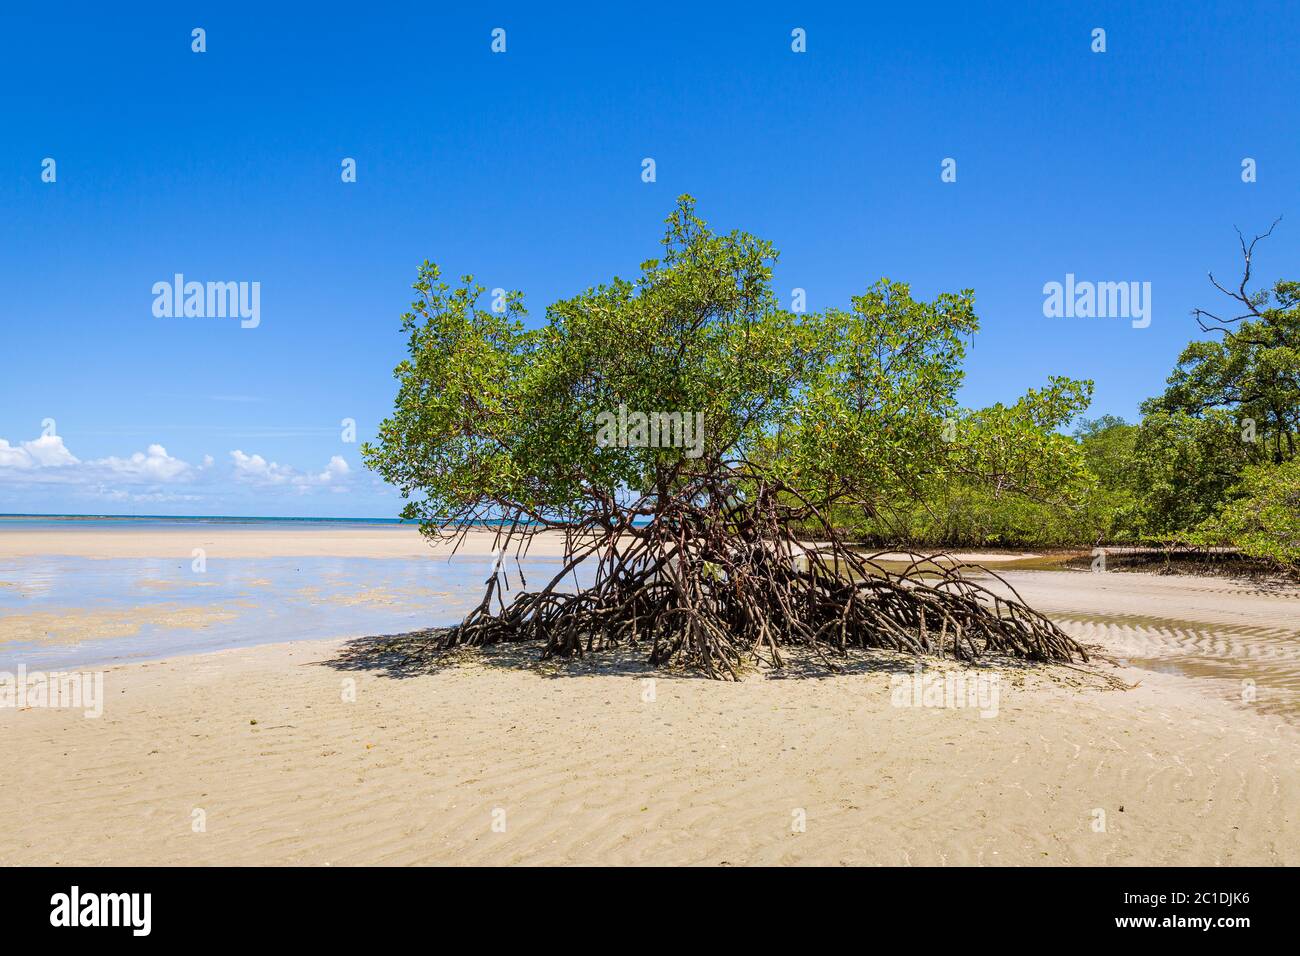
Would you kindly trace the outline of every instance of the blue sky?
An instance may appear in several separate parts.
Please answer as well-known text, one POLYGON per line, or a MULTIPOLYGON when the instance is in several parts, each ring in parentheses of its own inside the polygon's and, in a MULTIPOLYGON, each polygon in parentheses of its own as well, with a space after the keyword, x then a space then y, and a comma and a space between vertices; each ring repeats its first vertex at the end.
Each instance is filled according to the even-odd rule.
POLYGON ((1188 310, 1220 304, 1205 275, 1237 276, 1235 225, 1251 234, 1288 215, 1256 257, 1259 279, 1293 278, 1300 244, 1300 144, 1294 134, 1300 13, 1285 4, 937 3, 918 5, 674 4, 590 6, 476 5, 470 10, 347 4, 271 12, 265 4, 8 5, 0 27, 0 512, 395 516, 400 500, 365 471, 339 423, 351 417, 363 442, 390 408, 403 341, 398 325, 420 260, 525 293, 535 321, 549 301, 621 273, 653 254, 675 195, 690 191, 714 227, 750 229, 781 249, 777 289, 806 288, 810 310, 843 304, 880 275, 908 281, 920 295, 973 287, 983 327, 967 359, 966 405, 1009 401, 1054 373, 1096 380, 1093 414, 1135 415, 1140 400, 1159 391, 1180 349, 1196 332, 1188 310), (1087 280, 1151 282, 1153 323, 1141 330, 1122 319, 1044 318, 1042 285, 1070 273, 1087 280), (243 330, 236 319, 154 317, 152 285, 180 273, 193 280, 261 282, 260 326, 243 330), (340 182, 342 158, 357 159, 357 183, 340 182), (1258 182, 1241 182, 1242 158, 1257 160, 1258 182), (490 52, 493 28, 506 29, 506 54, 490 52), (940 163, 957 159, 957 182, 940 182, 940 163), (791 52, 793 28, 807 30, 807 53, 791 52), (207 52, 191 52, 192 28, 206 29, 207 52), (655 158, 657 182, 641 182, 642 158, 655 158), (1106 53, 1091 52, 1093 28, 1106 29, 1106 53), (56 182, 42 182, 43 158, 56 159, 56 182))

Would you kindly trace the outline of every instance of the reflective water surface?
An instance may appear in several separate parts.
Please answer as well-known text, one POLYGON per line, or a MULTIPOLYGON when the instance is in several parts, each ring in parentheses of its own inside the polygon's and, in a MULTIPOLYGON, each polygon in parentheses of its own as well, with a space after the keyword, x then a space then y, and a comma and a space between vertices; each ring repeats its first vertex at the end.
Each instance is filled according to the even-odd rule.
MULTIPOLYGON (((420 559, 287 557, 210 560, 199 570, 187 559, 115 559, 43 556, 0 559, 0 669, 65 667, 159 657, 261 643, 392 633, 456 623, 480 601, 491 558, 420 559)), ((558 559, 530 558, 522 562, 527 584, 536 588, 560 570, 558 559)), ((512 590, 520 586, 513 560, 509 562, 512 590)))

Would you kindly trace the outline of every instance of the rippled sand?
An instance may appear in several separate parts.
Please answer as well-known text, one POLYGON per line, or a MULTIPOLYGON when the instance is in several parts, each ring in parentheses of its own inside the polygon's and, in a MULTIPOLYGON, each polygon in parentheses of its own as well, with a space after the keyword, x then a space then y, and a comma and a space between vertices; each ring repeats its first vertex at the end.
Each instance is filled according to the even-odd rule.
POLYGON ((986 718, 972 708, 899 706, 891 683, 910 663, 868 655, 852 659, 848 674, 828 678, 811 666, 730 684, 652 673, 636 655, 599 657, 574 667, 537 667, 529 652, 472 653, 432 672, 395 678, 371 659, 340 663, 340 642, 306 642, 237 649, 107 670, 105 714, 96 720, 68 710, 0 708, 0 735, 11 758, 0 797, 0 863, 327 864, 393 863, 914 864, 1030 864, 1287 865, 1299 864, 1300 737, 1281 700, 1294 669, 1294 593, 1259 593, 1221 580, 1015 571, 1010 582, 1100 652, 1131 663, 1002 670, 997 715, 986 718), (1247 674, 1257 683, 1257 699, 1227 692, 1247 674), (1138 659, 1161 662, 1159 671, 1133 666, 1138 659), (1178 624, 1147 623, 1165 612, 1178 624))
POLYGON ((0 617, 0 645, 12 642, 27 645, 80 642, 93 634, 96 641, 108 641, 138 634, 143 626, 171 630, 191 630, 205 628, 217 623, 233 620, 237 615, 236 610, 215 606, 188 606, 177 604, 164 604, 145 609, 115 610, 78 610, 42 611, 31 613, 7 613, 0 617))
POLYGON ((660 676, 650 701, 641 664, 622 660, 555 675, 494 654, 431 674, 400 679, 321 664, 336 648, 297 643, 110 669, 107 709, 99 721, 62 711, 0 712, 0 731, 21 758, 0 793, 0 863, 333 864, 386 863, 929 864, 1297 864, 1295 817, 1300 746, 1291 728, 1188 692, 1178 678, 1158 676, 1127 692, 1033 673, 1007 685, 993 719, 968 710, 892 707, 888 673, 864 668, 840 677, 754 678, 738 685, 660 676), (345 699, 348 678, 355 679, 355 702, 345 699))
POLYGON ((1278 714, 1300 723, 1300 586, 1256 583, 1215 577, 1070 571, 1064 572, 1006 572, 1005 579, 1034 607, 1047 614, 1068 633, 1084 643, 1099 645, 1106 653, 1142 668, 1194 677, 1198 687, 1264 713, 1278 714))

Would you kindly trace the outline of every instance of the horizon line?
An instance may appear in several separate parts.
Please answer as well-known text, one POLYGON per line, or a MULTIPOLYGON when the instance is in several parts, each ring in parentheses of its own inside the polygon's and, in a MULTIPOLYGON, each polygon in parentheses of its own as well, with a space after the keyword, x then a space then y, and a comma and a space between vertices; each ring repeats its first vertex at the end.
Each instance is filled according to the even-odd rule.
POLYGON ((286 516, 218 515, 194 514, 181 515, 169 514, 37 513, 8 513, 0 512, 0 519, 102 519, 125 520, 159 519, 186 520, 284 520, 307 521, 378 521, 414 524, 418 523, 397 517, 373 517, 286 516))

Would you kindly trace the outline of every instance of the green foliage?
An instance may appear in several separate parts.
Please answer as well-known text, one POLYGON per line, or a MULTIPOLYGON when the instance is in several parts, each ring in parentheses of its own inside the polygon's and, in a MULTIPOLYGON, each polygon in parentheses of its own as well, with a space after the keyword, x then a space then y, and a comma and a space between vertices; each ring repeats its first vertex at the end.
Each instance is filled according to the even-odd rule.
POLYGON ((816 328, 777 308, 769 282, 776 253, 768 243, 741 232, 715 236, 695 214, 693 201, 684 196, 668 221, 662 258, 646 261, 636 282, 617 279, 551 305, 541 329, 524 329, 522 296, 513 293, 502 316, 476 307, 483 290, 467 276, 456 290, 439 281, 438 268, 426 262, 414 287, 420 295, 404 318, 411 356, 394 371, 400 385, 394 414, 381 425, 378 444, 362 449, 368 464, 412 499, 402 513, 430 530, 449 522, 504 517, 544 524, 570 524, 596 516, 604 523, 648 514, 681 486, 693 462, 682 447, 601 447, 596 440, 599 416, 624 406, 641 411, 702 413, 706 424, 701 459, 706 463, 746 452, 787 419, 816 359, 816 328), (631 488, 650 493, 648 504, 627 504, 631 488))
POLYGON ((1145 404, 1143 411, 1149 415, 1165 413, 1199 418, 1226 412, 1241 429, 1252 423, 1258 438, 1255 460, 1288 461, 1296 456, 1296 438, 1300 428, 1300 282, 1278 281, 1271 291, 1247 292, 1250 260, 1240 291, 1227 293, 1236 302, 1238 315, 1222 318, 1201 311, 1203 329, 1220 334, 1221 339, 1192 342, 1184 349, 1163 395, 1145 404))
POLYGON ((859 516, 842 507, 836 513, 837 521, 865 540, 883 544, 905 544, 917 547, 1048 544, 1068 545, 1091 535, 1085 502, 1094 483, 1078 443, 1057 430, 1087 406, 1092 383, 1053 378, 1045 389, 1032 390, 1011 406, 999 404, 980 410, 956 410, 941 422, 936 450, 914 478, 914 495, 893 494, 876 501, 859 516))
POLYGON ((816 359, 800 392, 800 401, 761 456, 783 480, 825 505, 874 513, 898 500, 911 500, 943 467, 943 429, 946 418, 956 410, 955 392, 960 384, 964 339, 977 329, 972 293, 944 294, 931 303, 914 300, 907 284, 882 280, 852 300, 850 311, 832 309, 823 315, 806 317, 804 326, 811 334, 816 359))
POLYGON ((1219 338, 1192 342, 1184 349, 1162 395, 1143 404, 1144 418, 1136 438, 1128 483, 1136 498, 1128 529, 1140 538, 1181 538, 1210 521, 1240 491, 1236 486, 1251 465, 1292 461, 1296 455, 1296 434, 1300 426, 1300 283, 1280 280, 1271 290, 1249 291, 1252 259, 1258 237, 1248 244, 1243 240, 1244 271, 1239 287, 1230 290, 1212 280, 1232 303, 1232 312, 1221 316, 1200 309, 1195 312, 1201 329, 1219 338))
POLYGON ((700 494, 701 479, 737 462, 750 462, 812 508, 849 516, 897 514, 955 476, 972 485, 992 485, 995 496, 1041 493, 1077 484, 1083 473, 1076 449, 1055 430, 1086 405, 1091 385, 1057 378, 1012 405, 962 414, 955 404, 966 340, 979 326, 969 290, 919 302, 906 284, 881 279, 844 309, 798 316, 779 308, 771 286, 775 249, 745 232, 715 235, 696 214, 693 200, 683 196, 668 221, 661 257, 645 262, 636 281, 616 279, 549 306, 541 328, 526 329, 522 296, 511 294, 501 315, 477 306, 484 289, 467 276, 453 289, 427 261, 414 287, 419 295, 403 319, 410 355, 394 371, 399 383, 395 413, 381 425, 378 444, 363 449, 367 463, 410 499, 403 513, 430 532, 467 519, 508 518, 539 524, 622 526, 657 515, 687 487, 700 494), (600 418, 622 407, 647 412, 702 413, 706 431, 700 448, 627 446, 597 442, 600 418))
POLYGON ((1135 517, 1142 495, 1135 482, 1134 471, 1135 449, 1140 428, 1117 417, 1108 415, 1092 420, 1081 420, 1073 434, 1080 447, 1091 481, 1077 500, 1080 532, 1074 543, 1092 543, 1132 541, 1139 537, 1135 529, 1135 517))
POLYGON ((1063 501, 1083 491, 1089 478, 1078 444, 1058 431, 1090 405, 1093 383, 1052 376, 1046 388, 1029 390, 1026 395, 1010 406, 999 404, 966 414, 957 425, 952 443, 954 473, 990 489, 995 499, 1012 491, 1036 500, 1063 501))
POLYGON ((1267 559, 1284 566, 1300 569, 1300 458, 1283 463, 1251 465, 1244 469, 1240 483, 1233 490, 1233 497, 1218 514, 1205 522, 1194 537, 1201 543, 1212 545, 1229 544, 1252 556, 1267 559))
POLYGON ((1215 512, 1249 460, 1254 447, 1243 441, 1231 410, 1208 410, 1196 417, 1184 412, 1152 411, 1138 427, 1126 480, 1136 501, 1126 517, 1124 530, 1133 538, 1145 541, 1179 539, 1215 512))

